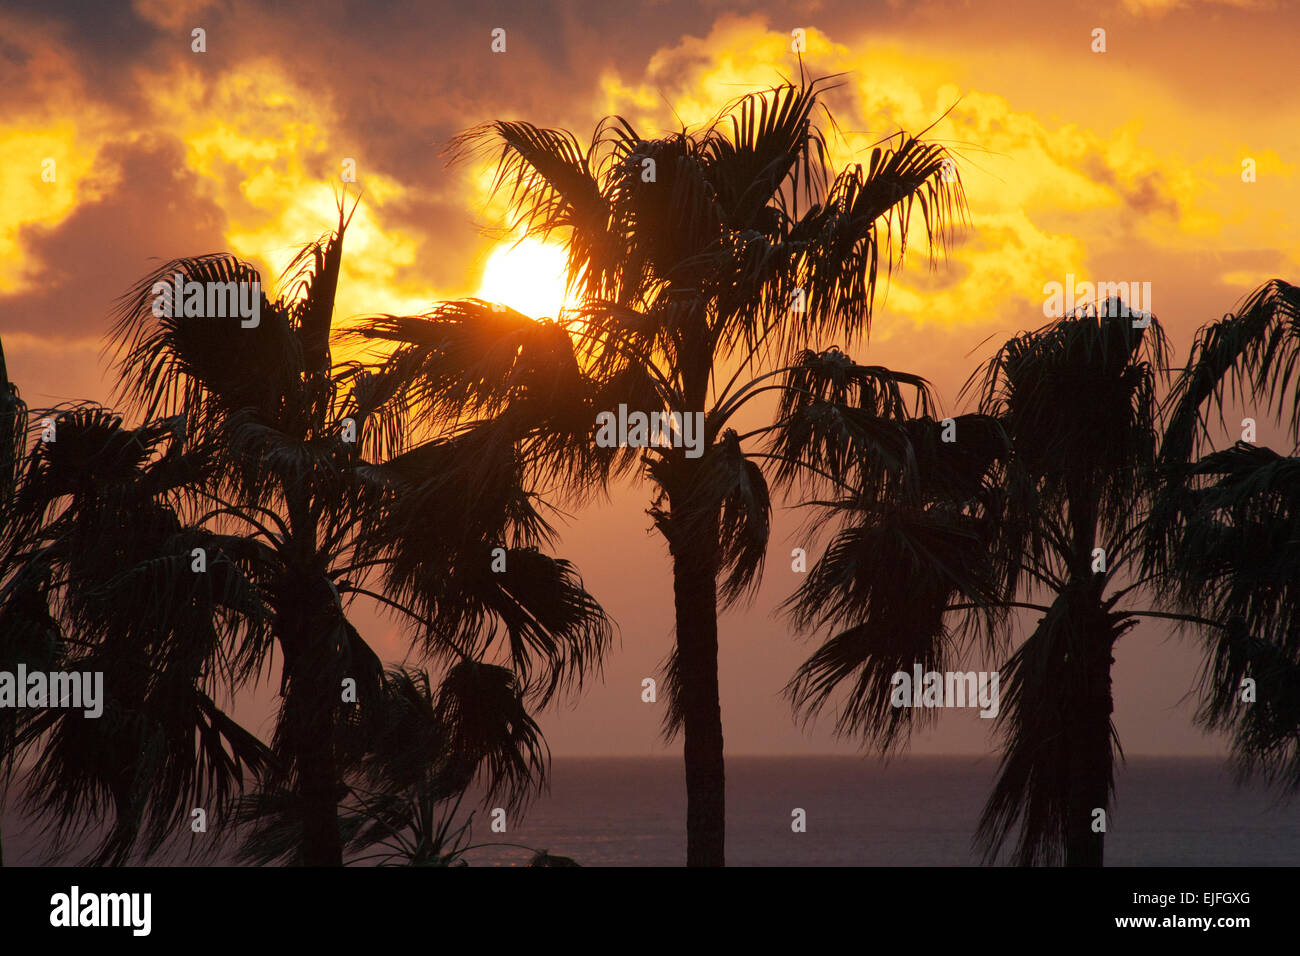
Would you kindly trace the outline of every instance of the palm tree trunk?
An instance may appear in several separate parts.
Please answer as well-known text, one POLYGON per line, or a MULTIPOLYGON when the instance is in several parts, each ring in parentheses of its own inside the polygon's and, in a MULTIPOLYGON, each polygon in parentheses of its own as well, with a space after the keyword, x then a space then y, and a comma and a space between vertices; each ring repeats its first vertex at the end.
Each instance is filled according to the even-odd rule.
POLYGON ((298 754, 300 795, 303 802, 303 828, 302 859, 305 866, 342 866, 342 848, 337 815, 337 792, 336 769, 332 743, 332 732, 323 730, 311 736, 311 740, 301 747, 298 754))
POLYGON ((342 685, 337 677, 337 663, 330 644, 330 603, 321 582, 304 559, 302 567, 290 574, 285 586, 290 598, 284 602, 281 621, 286 681, 283 687, 285 702, 282 724, 287 754, 296 767, 296 782, 302 817, 301 859, 304 866, 342 866, 342 848, 338 817, 340 783, 335 748, 335 732, 342 685))
POLYGON ((285 729, 287 754, 296 766, 296 788, 300 806, 302 828, 301 859, 304 866, 342 866, 342 851, 337 812, 337 798, 339 787, 334 749, 334 709, 327 680, 330 670, 325 666, 311 667, 311 656, 295 656, 285 664, 290 670, 282 725, 285 729))
POLYGON ((284 655, 284 726, 286 749, 295 766, 302 819, 301 862, 306 866, 342 866, 342 847, 338 818, 340 783, 334 745, 337 714, 341 699, 341 685, 337 677, 337 658, 330 645, 334 608, 333 595, 319 571, 318 537, 311 499, 305 489, 294 487, 286 495, 291 533, 287 548, 294 556, 286 570, 280 602, 280 638, 284 655))
POLYGON ((1099 867, 1103 866, 1105 831, 1094 831, 1095 810, 1102 809, 1109 825, 1113 754, 1110 741, 1113 704, 1111 680, 1112 638, 1104 628, 1091 648, 1090 660, 1082 663, 1086 670, 1084 697, 1079 703, 1078 716, 1071 745, 1069 812, 1065 865, 1071 867, 1099 867))
POLYGON ((1071 663, 1078 669, 1079 699, 1073 702, 1072 739, 1062 742, 1069 750, 1068 811, 1065 866, 1073 867, 1101 867, 1104 859, 1104 830, 1096 830, 1096 810, 1102 810, 1109 826, 1111 784, 1113 768, 1110 741, 1110 719, 1113 708, 1111 685, 1112 652, 1115 635, 1102 600, 1106 579, 1105 573, 1092 571, 1093 550, 1096 546, 1100 493, 1095 484, 1097 476, 1080 470, 1066 480, 1073 542, 1071 588, 1078 588, 1076 611, 1084 638, 1081 659, 1071 663))
POLYGON ((725 775, 718 675, 717 605, 718 527, 716 514, 710 520, 691 525, 691 533, 679 535, 672 547, 678 671, 677 699, 683 719, 685 772, 687 789, 687 866, 723 866, 725 862, 725 775))

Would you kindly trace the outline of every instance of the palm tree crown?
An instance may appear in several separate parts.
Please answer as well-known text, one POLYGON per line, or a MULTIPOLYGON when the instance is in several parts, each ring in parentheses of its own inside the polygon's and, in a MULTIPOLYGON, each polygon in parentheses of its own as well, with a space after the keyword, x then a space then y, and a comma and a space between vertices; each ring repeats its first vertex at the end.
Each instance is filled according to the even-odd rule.
POLYGON ((398 344, 377 375, 409 395, 426 420, 452 434, 496 433, 516 445, 531 474, 581 499, 641 463, 654 489, 651 515, 673 559, 676 644, 667 666, 669 734, 684 728, 688 791, 688 863, 719 865, 724 861, 722 732, 717 685, 717 607, 751 593, 762 568, 770 521, 769 471, 780 483, 815 474, 835 483, 834 461, 848 444, 869 442, 859 420, 832 407, 839 393, 871 393, 896 411, 903 387, 923 388, 919 378, 857 365, 838 352, 808 348, 824 337, 854 338, 868 328, 880 270, 890 271, 903 254, 915 210, 933 252, 944 249, 964 204, 960 181, 945 174, 945 149, 902 132, 874 146, 868 162, 832 173, 818 116, 831 83, 818 79, 741 96, 703 126, 648 139, 620 116, 602 119, 585 149, 572 133, 501 120, 470 129, 451 142, 452 160, 483 157, 496 162, 496 187, 509 195, 514 227, 540 239, 559 233, 567 245, 570 284, 580 304, 557 321, 540 322, 476 299, 445 303, 422 317, 377 316, 362 335, 398 344), (619 407, 702 416, 705 451, 696 459, 681 448, 601 448, 592 441, 597 414, 619 407), (733 423, 754 398, 783 394, 781 417, 770 427, 739 434, 733 423))

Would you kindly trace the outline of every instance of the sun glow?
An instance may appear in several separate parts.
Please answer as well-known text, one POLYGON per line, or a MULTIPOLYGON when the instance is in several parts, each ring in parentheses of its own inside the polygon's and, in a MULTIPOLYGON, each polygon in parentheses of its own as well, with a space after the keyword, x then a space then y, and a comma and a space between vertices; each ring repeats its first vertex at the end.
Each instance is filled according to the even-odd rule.
POLYGON ((503 304, 533 318, 556 318, 561 310, 571 304, 565 295, 566 257, 563 248, 527 237, 521 241, 502 243, 488 257, 477 297, 503 304))

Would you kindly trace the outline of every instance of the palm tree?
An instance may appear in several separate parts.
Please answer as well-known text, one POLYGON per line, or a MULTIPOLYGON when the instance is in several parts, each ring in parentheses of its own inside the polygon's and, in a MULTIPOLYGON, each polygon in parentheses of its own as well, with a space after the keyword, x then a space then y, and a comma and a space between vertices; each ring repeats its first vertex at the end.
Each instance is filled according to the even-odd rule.
POLYGON ((800 625, 830 627, 836 632, 799 670, 789 689, 797 705, 811 714, 824 706, 841 683, 853 679, 838 724, 889 750, 932 713, 890 706, 890 677, 917 664, 936 671, 965 652, 1001 656, 1008 646, 1013 609, 1035 609, 1043 616, 1000 671, 1002 757, 999 777, 980 821, 977 842, 991 861, 1018 828, 1014 858, 1022 864, 1102 865, 1105 832, 1096 811, 1110 815, 1117 739, 1112 722, 1111 664, 1114 644, 1145 615, 1213 627, 1209 619, 1132 606, 1132 596, 1152 583, 1142 573, 1144 530, 1155 492, 1160 432, 1156 391, 1166 369, 1167 344, 1157 319, 1135 324, 1118 298, 1009 340, 966 387, 979 393, 979 415, 955 419, 955 443, 935 442, 936 423, 924 420, 899 426, 912 452, 903 468, 880 475, 825 511, 843 527, 790 603, 800 625))
MULTIPOLYGON (((119 418, 90 406, 42 411, 35 430, 59 441, 37 441, 28 451, 28 412, 10 383, 0 354, 3 410, 0 470, 0 668, 12 673, 20 663, 35 671, 72 670, 104 673, 114 694, 100 719, 86 721, 78 711, 19 709, 0 712, 0 782, 5 790, 30 753, 40 753, 26 792, 27 802, 54 819, 54 849, 84 820, 113 816, 93 860, 121 862, 142 833, 151 848, 173 831, 172 822, 195 804, 219 809, 248 770, 264 765, 266 748, 229 718, 204 690, 193 659, 173 642, 180 628, 195 627, 185 638, 198 647, 211 630, 179 603, 166 608, 124 585, 139 561, 167 561, 169 541, 181 524, 168 499, 189 460, 173 454, 167 424, 125 430, 119 418), (121 610, 134 600, 140 625, 132 630, 121 628, 121 610), (76 573, 83 583, 56 599, 69 575, 76 573), (117 617, 101 598, 114 588, 117 617)), ((189 593, 196 605, 213 596, 189 593)))
POLYGON ((1199 330, 1187 363, 1168 397, 1169 421, 1163 446, 1164 482, 1153 518, 1149 551, 1151 572, 1162 576, 1171 609, 1228 622, 1207 647, 1200 718, 1207 726, 1232 732, 1234 762, 1241 778, 1257 775, 1294 793, 1300 786, 1300 572, 1300 391, 1293 379, 1300 353, 1300 287, 1273 279, 1249 295, 1237 311, 1199 330), (1222 449, 1213 449, 1209 429, 1224 426, 1225 397, 1247 401, 1283 422, 1290 446, 1283 454, 1254 443, 1253 436, 1222 449), (1254 693, 1246 694, 1247 680, 1254 681, 1254 693))
MULTIPOLYGON (((0 341, 0 553, 4 552, 9 529, 9 518, 24 451, 27 427, 26 407, 15 384, 10 381, 2 343, 0 341)), ((15 723, 7 714, 0 717, 0 753, 8 761, 6 766, 0 768, 0 773, 7 773, 12 770, 12 744, 16 728, 15 723)), ((0 834, 0 866, 4 865, 2 834, 0 834)), ((7 664, 6 656, 0 651, 0 661, 7 664)))
POLYGON ((215 559, 204 576, 190 572, 191 546, 213 547, 213 537, 185 522, 177 497, 205 464, 181 448, 175 420, 126 429, 120 417, 97 407, 84 405, 45 412, 37 428, 47 439, 33 442, 9 511, 10 534, 0 558, 0 660, 7 671, 20 662, 34 670, 103 673, 102 715, 88 720, 80 710, 16 709, 4 742, 5 783, 27 757, 35 758, 24 784, 25 803, 45 819, 54 837, 51 850, 57 854, 85 824, 110 822, 89 859, 95 864, 124 862, 136 846, 153 853, 183 825, 196 805, 221 818, 248 777, 269 767, 271 752, 217 704, 218 688, 237 665, 225 650, 236 616, 249 621, 251 630, 264 619, 259 602, 236 561, 215 559))
POLYGON ((472 435, 416 443, 406 429, 404 409, 354 363, 333 364, 329 347, 346 220, 342 204, 334 233, 306 247, 288 268, 283 295, 266 297, 256 269, 230 255, 213 255, 170 261, 124 296, 115 332, 124 398, 149 424, 130 431, 103 409, 78 409, 57 419, 58 441, 37 446, 20 495, 18 542, 3 611, 25 615, 26 633, 51 628, 66 643, 76 639, 106 676, 111 708, 133 715, 143 700, 158 699, 147 745, 165 744, 157 766, 124 748, 94 756, 97 724, 52 716, 34 725, 25 743, 43 748, 41 767, 29 790, 40 807, 63 824, 102 813, 103 774, 119 773, 107 788, 118 821, 112 859, 123 860, 146 805, 157 834, 175 823, 184 798, 216 789, 221 817, 234 809, 239 766, 254 767, 264 791, 291 793, 299 820, 302 863, 337 866, 344 850, 337 809, 358 731, 384 712, 385 669, 348 617, 354 600, 365 597, 397 616, 424 654, 449 666, 500 660, 521 683, 521 693, 539 707, 597 665, 611 637, 610 624, 571 566, 540 551, 553 535, 524 486, 512 448, 489 445, 472 435), (282 655, 280 711, 270 751, 223 716, 201 688, 239 690, 268 673, 275 649, 282 655), (155 308, 155 287, 181 282, 253 284, 261 318, 171 315, 155 308), (123 669, 161 660, 170 679, 161 688, 153 671, 123 669), (508 570, 492 571, 496 548, 508 570), (169 788, 151 789, 160 774, 169 788))
MULTIPOLYGON (((26 443, 27 421, 27 408, 21 398, 16 384, 9 380, 2 342, 0 340, 0 510, 0 515, 7 518, 9 506, 16 488, 26 443)), ((0 525, 0 533, 7 529, 6 525, 0 525)))
MULTIPOLYGON (((519 681, 509 669, 467 660, 452 667, 437 686, 425 672, 393 667, 386 674, 383 701, 374 720, 350 728, 354 739, 347 750, 354 758, 343 773, 348 790, 341 803, 340 827, 350 862, 376 861, 381 865, 436 866, 465 865, 467 853, 479 847, 468 843, 474 813, 459 814, 466 792, 480 773, 487 783, 484 799, 519 811, 540 789, 548 755, 540 730, 527 710, 519 681)), ((246 860, 260 864, 301 860, 301 824, 294 793, 270 790, 243 799, 238 818, 250 825, 240 853, 246 860)))
POLYGON ((457 136, 449 148, 453 162, 484 156, 496 162, 496 187, 509 195, 514 227, 534 237, 561 236, 567 245, 570 287, 580 304, 559 321, 541 322, 477 299, 445 303, 422 317, 377 317, 363 335, 399 344, 380 375, 407 388, 428 420, 450 430, 495 428, 517 444, 533 474, 580 499, 640 465, 654 492, 650 515, 669 548, 673 566, 675 646, 667 664, 667 737, 684 730, 688 865, 723 865, 725 813, 723 739, 718 686, 718 609, 754 592, 769 539, 770 473, 781 486, 806 478, 826 460, 852 439, 857 423, 826 415, 816 390, 864 390, 895 410, 902 403, 901 388, 920 380, 845 362, 840 352, 807 350, 820 337, 850 338, 868 331, 880 267, 892 270, 903 254, 916 205, 932 251, 946 247, 953 218, 965 207, 959 179, 945 175, 946 150, 901 132, 873 147, 869 161, 832 174, 816 113, 830 84, 816 80, 743 95, 704 126, 647 139, 621 116, 602 119, 585 149, 572 133, 513 121, 490 122, 457 136), (623 404, 634 410, 701 416, 703 437, 698 458, 684 447, 600 448, 593 443, 597 415, 623 404), (732 427, 738 413, 773 392, 788 395, 780 422, 743 434, 732 427))

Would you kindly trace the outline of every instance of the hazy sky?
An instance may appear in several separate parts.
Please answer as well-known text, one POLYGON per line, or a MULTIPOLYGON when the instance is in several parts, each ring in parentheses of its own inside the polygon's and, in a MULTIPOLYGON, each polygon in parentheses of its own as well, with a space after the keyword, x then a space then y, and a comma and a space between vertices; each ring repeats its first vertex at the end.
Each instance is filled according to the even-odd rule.
MULTIPOLYGON (((1076 278, 1151 282, 1153 305, 1182 363, 1195 327, 1218 317, 1266 279, 1300 277, 1300 97, 1294 77, 1295 4, 1161 0, 1041 4, 805 2, 493 3, 183 2, 148 0, 119 4, 0 1, 0 328, 12 377, 31 406, 111 396, 102 350, 113 300, 161 260, 228 249, 278 274, 299 246, 329 230, 343 159, 354 158, 364 198, 346 242, 338 314, 425 311, 435 300, 499 289, 500 274, 526 276, 547 260, 535 254, 483 281, 504 221, 484 167, 446 168, 440 149, 459 130, 498 117, 571 128, 585 141, 600 116, 619 112, 647 135, 706 120, 736 95, 798 74, 790 31, 804 29, 810 74, 845 74, 829 102, 841 135, 832 142, 835 165, 862 160, 869 145, 900 128, 927 134, 957 150, 970 206, 970 230, 934 272, 919 241, 878 308, 870 343, 841 343, 862 359, 927 375, 952 413, 966 375, 1010 334, 1043 324, 1043 283, 1076 278), (492 29, 506 29, 507 52, 490 51, 492 29), (205 30, 206 52, 192 52, 192 29, 205 30), (1095 28, 1106 30, 1106 53, 1092 52, 1095 28), (1257 182, 1242 182, 1244 159, 1254 159, 1257 182), (55 182, 43 182, 44 160, 54 159, 55 182)), ((642 486, 618 489, 609 503, 570 517, 560 546, 620 626, 620 645, 575 707, 543 718, 555 754, 658 753, 661 706, 640 703, 640 679, 656 675, 671 643, 671 581, 665 545, 650 532, 642 486)), ((801 730, 778 694, 809 649, 773 611, 799 582, 788 556, 803 540, 800 512, 776 515, 766 579, 755 601, 721 620, 723 722, 729 753, 852 752, 829 733, 829 720, 801 730)), ((1196 645, 1145 623, 1120 641, 1115 672, 1116 721, 1127 753, 1214 753, 1223 745, 1192 727, 1189 693, 1200 659, 1196 645)), ((991 723, 960 711, 914 741, 915 752, 986 752, 991 723)), ((367 619, 373 644, 391 661, 405 652, 385 622, 367 619)), ((546 302, 544 277, 521 294, 546 302)), ((265 693, 249 715, 267 710, 265 693)))

